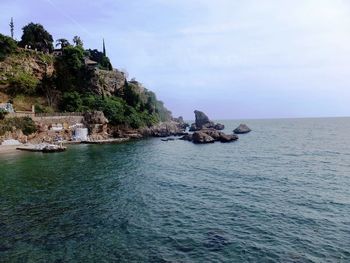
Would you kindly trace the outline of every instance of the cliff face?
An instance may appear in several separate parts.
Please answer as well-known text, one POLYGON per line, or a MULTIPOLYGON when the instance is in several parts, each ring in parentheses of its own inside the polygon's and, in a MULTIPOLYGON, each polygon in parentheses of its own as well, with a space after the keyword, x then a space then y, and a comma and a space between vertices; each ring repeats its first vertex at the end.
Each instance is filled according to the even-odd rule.
POLYGON ((135 128, 149 126, 164 121, 172 120, 171 112, 167 110, 163 103, 157 99, 156 94, 146 88, 139 82, 134 79, 129 81, 125 78, 125 74, 116 69, 110 70, 99 70, 100 64, 88 64, 87 59, 83 60, 83 51, 78 48, 71 47, 64 50, 64 54, 58 57, 31 50, 18 49, 7 57, 4 61, 0 62, 0 102, 12 101, 16 111, 28 111, 34 104, 37 112, 47 112, 68 111, 72 112, 100 110, 104 112, 107 118, 111 120, 111 125, 123 124, 135 128))
POLYGON ((89 90, 96 94, 108 96, 111 96, 117 94, 119 90, 121 90, 124 86, 126 79, 123 73, 115 69, 113 71, 109 71, 97 69, 92 72, 91 71, 92 78, 91 76, 89 90))
POLYGON ((4 85, 8 85, 10 81, 20 75, 25 75, 36 79, 39 81, 41 81, 45 75, 49 77, 54 73, 54 58, 50 55, 45 54, 37 52, 30 50, 20 50, 19 52, 8 57, 4 61, 0 61, 0 84, 4 85))

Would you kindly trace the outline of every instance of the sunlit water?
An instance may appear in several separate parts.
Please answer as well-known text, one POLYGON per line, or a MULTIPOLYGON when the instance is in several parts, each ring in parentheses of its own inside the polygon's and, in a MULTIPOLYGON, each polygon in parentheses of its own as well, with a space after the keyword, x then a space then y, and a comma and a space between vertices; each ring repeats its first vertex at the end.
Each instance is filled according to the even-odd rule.
MULTIPOLYGON (((71 146, 67 152, 54 154, 28 153, 7 154, 0 157, 0 261, 5 262, 350 262, 350 118, 337 118, 331 119, 268 120, 245 121, 254 130, 249 134, 240 136, 239 141, 228 144, 195 145, 184 141, 163 142, 159 139, 141 140, 118 145, 89 145, 71 146)), ((227 132, 239 125, 240 121, 227 121, 227 132)))

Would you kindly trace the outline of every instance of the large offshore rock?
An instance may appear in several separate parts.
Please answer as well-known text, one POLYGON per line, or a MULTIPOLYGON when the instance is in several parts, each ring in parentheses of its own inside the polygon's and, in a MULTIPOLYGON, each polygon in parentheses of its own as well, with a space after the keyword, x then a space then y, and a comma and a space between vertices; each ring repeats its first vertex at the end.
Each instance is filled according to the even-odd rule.
POLYGON ((198 129, 202 129, 203 127, 208 128, 212 128, 210 127, 214 126, 214 123, 210 121, 207 115, 203 112, 196 110, 194 111, 195 115, 195 124, 197 128, 198 129))
POLYGON ((195 131, 192 136, 192 140, 193 142, 198 144, 213 143, 215 142, 215 139, 210 136, 209 135, 205 133, 200 131, 195 131))
POLYGON ((213 138, 213 139, 217 141, 218 140, 220 139, 221 134, 223 134, 222 132, 218 131, 213 128, 209 129, 203 129, 199 131, 202 132, 208 135, 213 138))
POLYGON ((238 136, 237 136, 233 134, 227 134, 221 133, 220 136, 219 141, 223 143, 232 142, 238 139, 238 136))
POLYGON ((196 110, 194 111, 195 115, 195 123, 192 124, 190 128, 190 131, 198 131, 204 129, 211 129, 222 130, 226 127, 222 124, 216 123, 218 124, 216 124, 210 120, 208 116, 203 112, 196 110))
POLYGON ((252 130, 245 124, 240 124, 233 132, 236 134, 243 134, 248 133, 252 130))
POLYGON ((170 121, 168 122, 162 122, 158 124, 151 127, 141 129, 140 131, 143 136, 163 137, 185 135, 184 130, 184 128, 182 124, 174 121, 170 121))

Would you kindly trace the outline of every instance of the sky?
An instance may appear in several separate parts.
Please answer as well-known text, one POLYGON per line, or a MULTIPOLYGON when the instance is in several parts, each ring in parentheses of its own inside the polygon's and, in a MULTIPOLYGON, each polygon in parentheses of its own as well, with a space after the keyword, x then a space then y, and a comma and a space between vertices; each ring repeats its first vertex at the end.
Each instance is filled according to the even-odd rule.
POLYGON ((102 49, 102 39, 105 38, 107 54, 115 68, 126 70, 131 78, 135 78, 155 93, 176 116, 183 116, 187 119, 193 119, 194 109, 205 111, 212 119, 237 119, 262 118, 350 116, 350 1, 346 0, 162 0, 101 0, 97 1, 73 0, 0 0, 0 33, 9 34, 9 21, 13 16, 15 25, 15 37, 20 40, 22 27, 30 22, 42 23, 55 39, 66 38, 70 40, 77 34, 83 39, 85 48, 95 48, 102 49))

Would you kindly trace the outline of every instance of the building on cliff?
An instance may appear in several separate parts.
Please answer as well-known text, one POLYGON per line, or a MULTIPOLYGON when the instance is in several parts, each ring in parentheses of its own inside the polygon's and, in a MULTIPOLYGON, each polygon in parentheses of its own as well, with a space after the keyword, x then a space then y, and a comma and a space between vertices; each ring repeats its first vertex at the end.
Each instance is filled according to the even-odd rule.
POLYGON ((98 64, 98 62, 92 60, 87 57, 86 56, 84 60, 85 66, 86 66, 93 69, 93 68, 97 68, 98 64))

